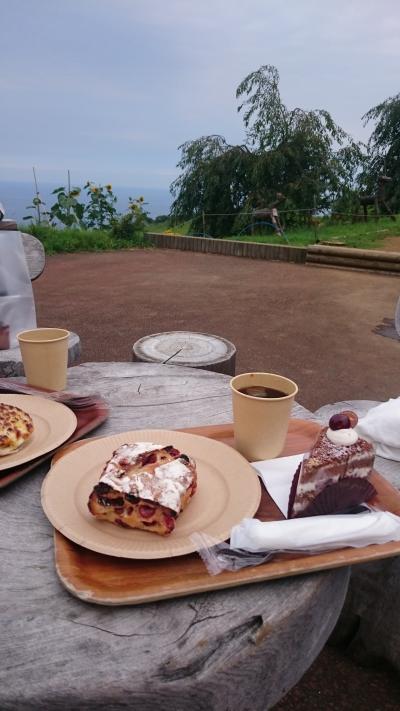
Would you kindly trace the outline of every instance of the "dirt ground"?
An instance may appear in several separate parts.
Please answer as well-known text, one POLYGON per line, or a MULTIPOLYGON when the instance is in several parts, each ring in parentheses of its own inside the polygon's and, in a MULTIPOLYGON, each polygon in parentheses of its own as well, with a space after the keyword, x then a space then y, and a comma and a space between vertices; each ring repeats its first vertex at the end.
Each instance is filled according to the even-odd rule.
POLYGON ((386 399, 399 393, 400 342, 374 333, 372 329, 386 318, 393 318, 400 290, 399 278, 377 274, 170 250, 138 250, 134 251, 55 256, 48 258, 45 272, 34 284, 39 325, 56 325, 69 328, 79 334, 82 342, 82 361, 130 361, 133 342, 147 334, 172 330, 200 331, 218 334, 233 342, 237 349, 237 372, 256 370, 278 372, 295 380, 299 386, 298 401, 313 411, 325 403, 349 399, 386 399))
MULTIPOLYGON (((313 411, 323 404, 344 399, 384 399, 399 395, 400 341, 373 333, 373 328, 385 318, 393 318, 400 289, 399 278, 374 274, 168 250, 139 250, 127 252, 63 255, 48 258, 45 273, 33 284, 39 325, 67 327, 81 336, 83 361, 130 361, 133 342, 144 335, 169 330, 201 331, 218 334, 232 341, 238 347, 237 372, 252 370, 276 371, 292 378, 299 384, 298 401, 313 411)), ((331 709, 366 711, 394 711, 399 709, 400 682, 389 669, 363 669, 347 658, 344 652, 327 646, 300 682, 276 708, 280 711, 324 711, 331 709)))
POLYGON ((382 251, 399 252, 400 252, 400 236, 392 236, 394 237, 389 237, 385 238, 384 242, 384 246, 382 247, 382 251))

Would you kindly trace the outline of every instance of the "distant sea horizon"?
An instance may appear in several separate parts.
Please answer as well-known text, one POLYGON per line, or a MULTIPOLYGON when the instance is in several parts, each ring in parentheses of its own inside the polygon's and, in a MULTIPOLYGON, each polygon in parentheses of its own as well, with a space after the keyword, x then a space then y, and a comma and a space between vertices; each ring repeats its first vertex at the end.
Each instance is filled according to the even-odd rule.
MULTIPOLYGON (((168 188, 152 188, 119 186, 113 185, 113 191, 117 198, 116 208, 121 213, 127 209, 129 197, 136 198, 143 196, 146 204, 144 207, 152 219, 159 215, 168 215, 172 202, 172 198, 168 188)), ((0 181, 0 201, 5 208, 6 218, 15 220, 19 223, 23 221, 24 217, 34 212, 26 208, 31 204, 35 194, 33 183, 26 181, 0 181)), ((51 192, 56 188, 61 186, 61 182, 41 182, 39 186, 39 193, 41 198, 46 204, 45 209, 49 209, 55 201, 55 197, 51 192)))

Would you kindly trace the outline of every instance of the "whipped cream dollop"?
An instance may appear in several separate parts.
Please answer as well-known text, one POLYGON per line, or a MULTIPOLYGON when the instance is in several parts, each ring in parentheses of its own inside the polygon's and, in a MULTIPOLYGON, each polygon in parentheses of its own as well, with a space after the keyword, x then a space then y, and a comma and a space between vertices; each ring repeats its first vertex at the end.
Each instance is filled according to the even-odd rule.
POLYGON ((341 445, 348 446, 356 443, 358 439, 357 432, 352 428, 346 428, 334 430, 328 427, 326 434, 327 438, 335 445, 341 445))

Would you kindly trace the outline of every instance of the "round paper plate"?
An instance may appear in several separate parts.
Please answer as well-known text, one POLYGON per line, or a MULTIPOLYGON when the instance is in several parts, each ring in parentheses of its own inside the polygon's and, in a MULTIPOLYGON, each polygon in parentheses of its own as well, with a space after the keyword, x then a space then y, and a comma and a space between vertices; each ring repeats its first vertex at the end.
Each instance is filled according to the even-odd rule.
POLYGON ((250 464, 236 451, 223 443, 193 434, 164 430, 143 430, 127 432, 92 441, 68 453, 56 462, 47 475, 42 485, 42 505, 46 515, 55 528, 72 541, 91 550, 108 555, 127 558, 154 559, 184 555, 196 551, 196 546, 190 537, 193 532, 202 532, 219 542, 228 539, 232 527, 245 517, 252 517, 259 506, 261 495, 261 488, 257 474, 250 464), (175 530, 168 537, 145 531, 125 529, 95 518, 88 512, 87 503, 93 487, 97 482, 105 464, 119 445, 140 441, 159 443, 164 446, 171 444, 195 459, 197 467, 198 481, 197 491, 185 509, 178 517, 175 530))
POLYGON ((33 421, 34 430, 31 438, 26 442, 16 452, 0 457, 0 471, 15 467, 21 464, 26 463, 56 448, 65 442, 76 429, 77 419, 74 413, 64 405, 46 398, 27 395, 0 395, 0 403, 16 406, 30 415, 33 421))

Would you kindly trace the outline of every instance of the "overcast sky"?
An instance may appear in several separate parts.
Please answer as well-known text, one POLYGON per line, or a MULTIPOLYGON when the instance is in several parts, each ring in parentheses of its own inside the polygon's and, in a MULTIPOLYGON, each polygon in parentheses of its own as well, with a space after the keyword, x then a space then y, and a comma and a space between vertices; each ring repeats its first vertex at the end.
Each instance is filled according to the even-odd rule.
POLYGON ((206 0, 0 0, 1 38, 0 91, 0 180, 30 180, 34 164, 42 181, 64 180, 68 167, 76 184, 89 178, 96 181, 147 187, 167 187, 177 175, 178 146, 186 140, 213 133, 223 134, 230 143, 243 142, 244 132, 235 97, 236 86, 247 74, 264 64, 274 64, 280 72, 282 97, 289 107, 326 108, 343 128, 362 140, 368 136, 368 129, 363 129, 361 117, 371 106, 400 91, 400 0, 206 0))

